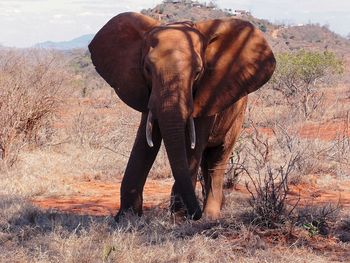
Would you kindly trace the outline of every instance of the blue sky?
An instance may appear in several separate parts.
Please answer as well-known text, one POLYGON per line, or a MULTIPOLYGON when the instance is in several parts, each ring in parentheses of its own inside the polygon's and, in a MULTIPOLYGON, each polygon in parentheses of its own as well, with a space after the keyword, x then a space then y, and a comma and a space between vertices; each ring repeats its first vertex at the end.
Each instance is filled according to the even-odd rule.
MULTIPOLYGON (((61 41, 68 40, 86 34, 97 32, 110 18, 119 13, 127 11, 139 11, 144 8, 150 8, 161 2, 160 0, 136 0, 132 1, 120 0, 0 0, 0 44, 8 46, 25 47, 31 46, 36 43, 49 40, 56 41, 61 41)), ((253 15, 259 18, 266 18, 273 22, 281 22, 298 24, 310 22, 324 24, 328 24, 332 30, 345 36, 350 32, 350 0, 271 0, 216 0, 217 5, 221 8, 244 9, 251 11, 253 15)))

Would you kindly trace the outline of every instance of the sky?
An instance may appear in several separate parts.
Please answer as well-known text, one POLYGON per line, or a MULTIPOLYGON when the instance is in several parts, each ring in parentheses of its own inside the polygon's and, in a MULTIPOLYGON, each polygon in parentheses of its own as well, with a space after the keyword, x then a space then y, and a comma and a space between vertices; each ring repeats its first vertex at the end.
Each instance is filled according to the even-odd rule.
MULTIPOLYGON (((0 0, 0 45, 20 47, 29 47, 37 43, 47 41, 63 41, 70 40, 85 34, 95 33, 112 17, 122 12, 129 11, 139 11, 144 8, 150 8, 161 2, 161 0, 135 0, 131 1, 123 0, 0 0)), ((221 8, 242 9, 250 11, 255 17, 268 19, 273 22, 292 24, 319 23, 322 25, 328 25, 330 29, 344 36, 350 34, 350 0, 234 0, 216 0, 215 3, 221 8)))

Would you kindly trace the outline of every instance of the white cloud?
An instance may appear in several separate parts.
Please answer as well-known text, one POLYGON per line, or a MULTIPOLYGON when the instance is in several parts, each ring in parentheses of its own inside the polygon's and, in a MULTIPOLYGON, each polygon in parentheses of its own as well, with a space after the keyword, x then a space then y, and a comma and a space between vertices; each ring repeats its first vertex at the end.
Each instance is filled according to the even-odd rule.
POLYGON ((83 17, 111 17, 115 15, 115 13, 107 12, 82 12, 84 13, 79 13, 78 16, 83 17))
POLYGON ((78 16, 90 16, 94 14, 91 12, 81 12, 83 13, 79 13, 78 16))
POLYGON ((50 18, 49 23, 61 26, 61 25, 74 24, 76 23, 76 21, 71 19, 61 19, 59 20, 55 19, 51 19, 50 18))
POLYGON ((52 16, 54 17, 52 18, 59 19, 63 17, 65 16, 62 14, 56 14, 52 16))

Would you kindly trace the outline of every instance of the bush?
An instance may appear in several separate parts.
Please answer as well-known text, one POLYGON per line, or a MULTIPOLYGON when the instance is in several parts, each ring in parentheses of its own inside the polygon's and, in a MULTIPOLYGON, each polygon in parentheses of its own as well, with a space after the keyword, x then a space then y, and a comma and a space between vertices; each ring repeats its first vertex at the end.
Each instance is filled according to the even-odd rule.
POLYGON ((293 53, 280 53, 276 55, 277 63, 277 67, 270 83, 273 89, 281 92, 285 97, 289 104, 300 108, 305 118, 309 118, 311 115, 322 102, 324 94, 320 91, 320 87, 325 84, 335 84, 336 80, 336 77, 344 72, 344 64, 342 60, 338 59, 334 53, 326 51, 324 52, 316 52, 303 50, 293 53))
POLYGON ((259 27, 260 30, 265 33, 266 31, 267 33, 267 29, 266 25, 262 24, 260 24, 259 27))
POLYGON ((302 157, 300 150, 295 149, 294 141, 292 142, 289 150, 287 150, 288 146, 275 141, 274 142, 263 136, 253 125, 254 131, 247 138, 245 151, 240 152, 242 161, 241 166, 245 173, 249 179, 246 183, 246 188, 250 194, 249 204, 252 208, 253 222, 269 228, 275 228, 289 220, 290 216, 298 202, 298 201, 289 209, 287 203, 287 196, 289 189, 290 176, 298 169, 298 165, 302 157), (279 156, 279 161, 273 158, 277 152, 279 156))
MULTIPOLYGON (((27 50, 23 51, 13 50, 1 50, 0 59, 0 95, 1 99, 0 104, 0 164, 3 163, 7 167, 12 166, 16 160, 19 152, 25 145, 34 145, 42 143, 46 139, 39 135, 42 130, 48 128, 50 119, 52 117, 60 98, 63 94, 64 88, 64 84, 67 74, 63 69, 64 61, 61 55, 52 51, 34 50, 27 50)), ((50 134, 44 133, 44 137, 50 134)))

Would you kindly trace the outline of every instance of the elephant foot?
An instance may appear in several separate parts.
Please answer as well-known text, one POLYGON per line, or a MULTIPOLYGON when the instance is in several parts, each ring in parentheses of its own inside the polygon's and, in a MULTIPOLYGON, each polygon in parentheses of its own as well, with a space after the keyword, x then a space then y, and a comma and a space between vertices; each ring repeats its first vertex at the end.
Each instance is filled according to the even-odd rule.
POLYGON ((114 219, 118 224, 122 219, 127 218, 130 216, 136 216, 141 217, 143 213, 141 212, 143 211, 136 211, 131 208, 127 209, 120 209, 116 215, 115 215, 114 219))
POLYGON ((173 195, 171 198, 170 210, 172 214, 173 214, 177 217, 186 217, 193 220, 199 220, 202 216, 202 211, 198 203, 196 204, 191 208, 187 208, 183 201, 183 199, 178 195, 173 195))
POLYGON ((114 219, 118 224, 123 217, 124 217, 125 213, 124 213, 120 211, 114 216, 114 219))
POLYGON ((122 192, 125 192, 121 194, 121 202, 119 210, 116 216, 114 217, 116 222, 120 221, 120 219, 126 217, 126 215, 135 216, 140 216, 143 214, 142 207, 143 200, 142 197, 142 193, 139 192, 134 189, 130 190, 129 189, 125 190, 121 189, 122 192))
POLYGON ((195 220, 199 220, 202 216, 202 211, 199 205, 197 206, 199 207, 195 207, 194 209, 188 209, 187 217, 190 219, 195 220))
POLYGON ((170 205, 170 209, 171 213, 187 213, 185 205, 182 199, 179 195, 176 194, 171 196, 170 205))
POLYGON ((215 220, 220 219, 221 215, 220 208, 222 207, 219 205, 210 205, 212 206, 206 205, 204 209, 204 217, 207 219, 211 220, 215 220))
POLYGON ((175 223, 181 223, 185 221, 186 221, 187 215, 187 210, 183 210, 185 209, 177 211, 176 212, 172 211, 171 210, 171 215, 175 223))
POLYGON ((204 217, 209 220, 216 220, 220 219, 221 215, 220 211, 204 211, 204 217))
POLYGON ((179 221, 183 221, 187 216, 187 210, 183 202, 181 197, 178 195, 173 195, 171 196, 170 205, 170 211, 171 213, 174 217, 176 222, 179 221))
POLYGON ((191 198, 191 196, 185 196, 184 202, 187 209, 187 217, 190 219, 195 220, 199 220, 202 216, 202 210, 197 199, 195 195, 191 198))

